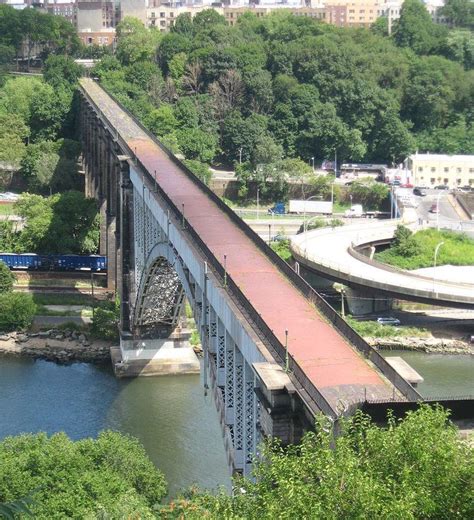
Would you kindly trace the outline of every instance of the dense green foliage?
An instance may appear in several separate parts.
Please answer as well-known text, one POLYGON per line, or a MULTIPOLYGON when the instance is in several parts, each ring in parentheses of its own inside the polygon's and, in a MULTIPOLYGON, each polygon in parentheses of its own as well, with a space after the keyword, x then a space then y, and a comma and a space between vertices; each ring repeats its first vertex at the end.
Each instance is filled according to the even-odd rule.
POLYGON ((262 461, 257 464, 255 482, 244 480, 237 482, 235 496, 199 494, 188 496, 176 501, 161 516, 165 518, 208 519, 278 519, 321 518, 334 520, 361 519, 439 519, 472 518, 474 514, 474 501, 471 491, 474 485, 474 448, 460 440, 455 426, 447 424, 447 414, 440 409, 423 406, 420 410, 408 414, 405 420, 400 421, 390 418, 388 428, 380 428, 359 412, 352 420, 342 423, 343 433, 334 442, 328 424, 321 420, 317 433, 307 433, 300 445, 284 449, 276 443, 264 449, 262 461))
POLYGON ((0 294, 3 293, 11 292, 13 288, 14 280, 15 282, 15 277, 6 264, 2 261, 0 261, 0 294))
POLYGON ((306 166, 313 156, 316 161, 333 158, 336 151, 339 162, 348 161, 398 162, 417 148, 421 151, 474 153, 473 106, 472 34, 458 24, 454 30, 434 24, 420 0, 407 0, 392 36, 387 36, 381 22, 374 30, 338 28, 307 18, 278 13, 259 18, 250 13, 242 15, 235 26, 228 26, 223 17, 209 9, 195 17, 179 16, 171 32, 165 35, 144 28, 137 20, 127 18, 118 26, 118 45, 116 57, 106 57, 94 70, 105 87, 113 93, 174 151, 183 153, 186 158, 206 163, 220 161, 228 165, 237 161, 237 174, 244 190, 251 179, 264 188, 272 180, 274 193, 282 193, 281 187, 290 179, 298 181, 313 174, 306 166))
POLYGON ((114 341, 119 340, 119 330, 118 325, 120 317, 120 305, 117 299, 115 302, 103 301, 94 307, 91 329, 91 333, 97 338, 114 341))
POLYGON ((4 332, 9 331, 27 329, 31 324, 36 311, 36 307, 30 294, 9 292, 0 293, 0 331, 4 332))
POLYGON ((391 338, 400 337, 423 337, 428 335, 428 331, 426 329, 420 328, 401 326, 382 325, 375 321, 359 321, 347 315, 346 319, 354 330, 364 337, 386 338, 393 337, 391 338))
POLYGON ((77 168, 80 146, 78 142, 71 139, 75 137, 74 88, 82 70, 72 59, 64 56, 51 55, 44 63, 44 80, 34 77, 9 77, 0 89, 0 161, 16 167, 22 172, 30 190, 39 193, 49 193, 73 189, 81 189, 82 181, 77 168))
POLYGON ((392 245, 384 251, 376 253, 375 258, 380 261, 404 269, 415 269, 433 266, 435 249, 440 242, 445 242, 439 249, 437 259, 437 265, 454 265, 458 266, 469 265, 474 265, 474 240, 464 234, 447 231, 438 231, 434 229, 428 229, 412 234, 410 230, 403 226, 399 226, 395 235, 392 245))
POLYGON ((88 254, 97 252, 99 237, 99 218, 95 200, 86 198, 78 191, 69 191, 61 194, 56 194, 49 197, 27 194, 22 195, 14 207, 14 212, 25 219, 24 227, 20 230, 14 230, 10 221, 0 223, 0 251, 24 253, 29 252, 39 253, 88 254))
POLYGON ((55 518, 89 519, 96 518, 154 518, 153 509, 163 498, 166 493, 165 479, 148 458, 142 446, 134 439, 115 432, 102 432, 96 440, 86 439, 73 442, 63 432, 49 437, 44 433, 5 438, 0 444, 0 502, 10 502, 32 494, 33 503, 29 505, 35 519, 48 520, 55 518))
POLYGON ((289 239, 283 239, 285 240, 281 240, 274 242, 271 243, 271 247, 278 255, 279 257, 288 262, 292 258, 292 254, 290 248, 290 243, 289 239))
POLYGON ((71 23, 63 17, 50 15, 35 9, 29 9, 19 10, 7 5, 0 5, 0 53, 9 56, 10 60, 14 57, 26 58, 28 67, 36 45, 43 49, 40 56, 44 58, 53 54, 70 54, 77 51, 81 46, 75 29, 71 23), (26 47, 26 55, 22 53, 26 47))

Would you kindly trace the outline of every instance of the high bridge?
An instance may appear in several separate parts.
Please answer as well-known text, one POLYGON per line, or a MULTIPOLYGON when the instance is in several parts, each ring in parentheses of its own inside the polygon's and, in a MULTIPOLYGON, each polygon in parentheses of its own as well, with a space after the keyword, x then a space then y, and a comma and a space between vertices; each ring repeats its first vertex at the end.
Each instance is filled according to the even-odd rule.
POLYGON ((204 365, 219 413, 229 460, 234 470, 248 474, 261 435, 279 436, 284 442, 297 442, 305 429, 311 427, 316 414, 320 411, 335 421, 366 403, 380 401, 415 402, 421 396, 313 290, 283 261, 229 208, 160 143, 122 106, 91 79, 85 78, 80 81, 80 122, 86 195, 98 199, 101 218, 101 253, 108 256, 108 285, 117 292, 121 302, 120 347, 124 354, 137 349, 144 338, 164 338, 170 335, 178 322, 184 300, 190 303, 204 350, 204 365))

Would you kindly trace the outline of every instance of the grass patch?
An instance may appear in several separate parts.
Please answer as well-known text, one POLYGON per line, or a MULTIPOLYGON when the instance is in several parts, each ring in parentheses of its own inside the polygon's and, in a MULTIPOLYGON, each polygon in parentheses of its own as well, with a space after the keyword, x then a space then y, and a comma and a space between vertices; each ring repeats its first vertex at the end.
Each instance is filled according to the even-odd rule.
POLYGON ((13 209, 14 204, 12 203, 4 203, 0 204, 0 215, 12 215, 14 214, 13 209))
POLYGON ((363 337, 391 338, 402 337, 425 337, 429 335, 429 333, 426 329, 413 327, 400 326, 382 325, 374 321, 358 321, 347 315, 346 320, 350 326, 363 337))
POLYGON ((35 304, 39 306, 43 305, 78 305, 91 306, 95 302, 97 306, 97 300, 93 299, 90 295, 84 294, 48 294, 34 293, 32 296, 35 304))
POLYGON ((201 342, 199 334, 197 330, 193 330, 190 337, 189 342, 191 345, 192 346, 197 346, 201 344, 201 342))
POLYGON ((439 249, 437 260, 437 265, 448 265, 461 266, 474 265, 474 240, 464 234, 447 231, 438 231, 434 229, 426 229, 418 232, 408 237, 404 242, 409 245, 404 247, 395 243, 389 248, 382 252, 376 253, 375 258, 379 261, 407 270, 430 267, 434 266, 434 255, 436 246, 441 242, 445 242, 439 249))

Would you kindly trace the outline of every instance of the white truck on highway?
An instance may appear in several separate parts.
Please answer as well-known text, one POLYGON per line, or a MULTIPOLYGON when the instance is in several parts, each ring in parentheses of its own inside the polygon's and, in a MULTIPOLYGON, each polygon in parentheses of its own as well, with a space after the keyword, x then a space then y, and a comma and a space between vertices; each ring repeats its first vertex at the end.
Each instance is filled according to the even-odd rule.
POLYGON ((322 214, 331 215, 333 212, 333 202, 331 201, 289 200, 289 213, 304 214, 322 214))
POLYGON ((382 212, 376 211, 370 211, 364 212, 362 204, 356 204, 351 206, 351 208, 345 211, 344 216, 348 218, 362 218, 360 217, 373 218, 378 217, 382 215, 382 212))

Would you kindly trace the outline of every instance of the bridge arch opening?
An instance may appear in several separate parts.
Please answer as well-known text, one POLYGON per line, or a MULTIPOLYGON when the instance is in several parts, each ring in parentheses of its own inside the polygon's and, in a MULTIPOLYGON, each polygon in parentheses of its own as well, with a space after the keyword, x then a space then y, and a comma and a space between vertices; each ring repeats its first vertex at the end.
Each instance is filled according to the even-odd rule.
POLYGON ((150 266, 144 273, 138 295, 133 318, 133 330, 135 335, 145 339, 150 337, 155 339, 169 337, 178 325, 180 318, 183 314, 185 295, 184 289, 178 274, 173 265, 163 256, 158 256, 153 261, 150 266))

